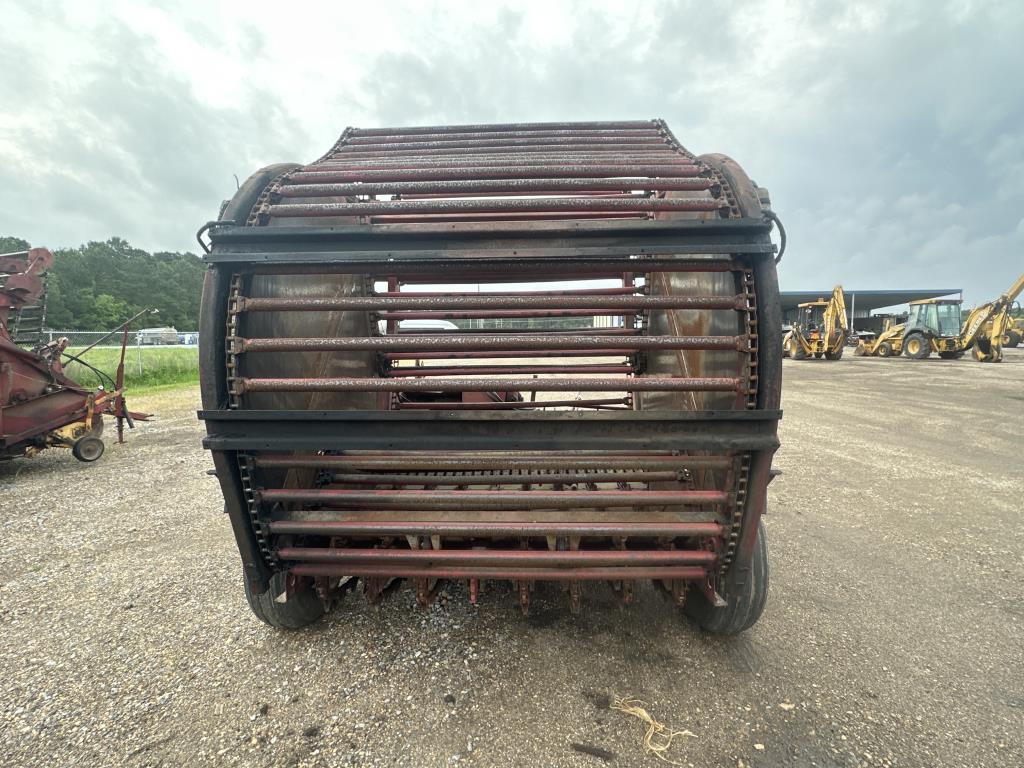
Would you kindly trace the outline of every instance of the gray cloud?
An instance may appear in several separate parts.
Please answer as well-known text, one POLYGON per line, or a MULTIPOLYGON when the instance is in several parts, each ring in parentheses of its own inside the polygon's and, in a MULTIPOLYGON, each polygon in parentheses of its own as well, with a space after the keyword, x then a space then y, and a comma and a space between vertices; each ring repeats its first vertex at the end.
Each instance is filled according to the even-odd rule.
POLYGON ((557 13, 543 36, 536 33, 545 8, 512 6, 484 25, 465 19, 457 6, 412 4, 387 28, 338 18, 339 50, 358 37, 374 41, 340 67, 321 41, 319 74, 313 78, 298 63, 303 37, 269 26, 240 25, 228 37, 201 17, 182 22, 181 33, 203 47, 227 46, 244 68, 273 67, 277 80, 254 77, 222 107, 196 94, 197 81, 160 55, 150 36, 111 21, 101 36, 105 53, 71 78, 53 76, 46 60, 10 40, 0 41, 2 103, 45 118, 17 124, 6 141, 21 151, 13 161, 0 151, 0 231, 60 245, 119 233, 146 248, 190 248, 191 233, 232 189, 231 172, 243 175, 268 162, 314 159, 347 124, 388 125, 492 121, 665 117, 691 151, 729 153, 773 193, 774 206, 788 225, 791 248, 781 268, 784 288, 827 287, 840 280, 850 287, 943 286, 966 288, 968 301, 986 300, 1024 269, 1024 97, 1014 78, 1023 68, 1024 13, 1016 2, 926 3, 897 4, 796 3, 771 16, 761 3, 735 9, 707 2, 648 3, 613 14, 591 3, 579 3, 567 22, 557 13))
MULTIPOLYGON (((182 249, 192 247, 191 233, 203 222, 215 216, 220 200, 234 189, 233 172, 242 176, 283 156, 288 156, 308 142, 297 118, 288 114, 275 95, 255 87, 243 96, 241 108, 215 108, 199 100, 190 82, 170 69, 155 53, 154 40, 119 23, 107 22, 96 35, 108 53, 75 74, 74 80, 58 86, 46 71, 46 59, 34 58, 26 48, 8 50, 12 58, 20 60, 26 82, 45 82, 50 86, 17 93, 20 111, 39 118, 14 127, 10 141, 20 152, 5 164, 4 182, 0 187, 0 231, 31 234, 35 242, 67 246, 118 234, 150 249, 182 249)), ((259 34, 246 37, 249 45, 259 45, 259 34)))

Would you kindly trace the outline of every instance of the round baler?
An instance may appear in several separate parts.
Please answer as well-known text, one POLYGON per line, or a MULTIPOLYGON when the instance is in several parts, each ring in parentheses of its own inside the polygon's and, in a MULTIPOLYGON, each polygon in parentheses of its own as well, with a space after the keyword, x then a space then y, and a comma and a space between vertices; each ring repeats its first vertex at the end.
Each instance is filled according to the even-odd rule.
POLYGON ((212 454, 244 568, 244 587, 255 615, 276 627, 307 625, 356 587, 374 601, 405 579, 427 606, 447 583, 461 582, 472 601, 487 582, 509 581, 525 613, 536 583, 557 582, 578 611, 585 582, 604 584, 628 603, 638 582, 652 582, 709 632, 734 633, 755 623, 767 592, 767 551, 762 519, 777 437, 781 380, 780 310, 768 198, 728 156, 690 154, 660 120, 627 122, 522 124, 346 130, 330 152, 310 165, 279 164, 255 172, 200 234, 209 265, 203 296, 200 341, 203 409, 212 454))

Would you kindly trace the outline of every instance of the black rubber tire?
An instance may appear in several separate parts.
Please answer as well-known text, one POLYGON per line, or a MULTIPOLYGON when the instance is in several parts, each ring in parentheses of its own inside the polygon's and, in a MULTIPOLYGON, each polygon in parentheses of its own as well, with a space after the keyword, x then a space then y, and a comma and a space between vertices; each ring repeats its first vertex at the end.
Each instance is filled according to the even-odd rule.
POLYGON ((842 358, 844 353, 844 346, 839 346, 836 351, 825 351, 825 358, 829 360, 838 360, 842 358))
POLYGON ((712 634, 731 635, 744 631, 754 625, 763 611, 767 598, 769 583, 769 571, 766 533, 763 520, 758 524, 758 533, 750 566, 749 577, 741 584, 730 584, 727 577, 726 594, 722 595, 728 605, 716 608, 696 585, 692 585, 687 596, 684 611, 701 629, 712 634))
POLYGON ((878 346, 875 353, 880 357, 887 358, 894 355, 894 351, 891 343, 887 341, 883 341, 878 346))
POLYGON ((89 434, 78 439, 72 446, 72 455, 78 460, 82 462, 89 463, 96 461, 102 456, 105 450, 105 445, 101 439, 89 434))
POLYGON ((246 598, 254 615, 268 625, 277 629, 297 630, 306 627, 321 618, 326 612, 323 601, 317 596, 312 584, 285 602, 279 602, 275 599, 285 591, 285 572, 277 572, 271 577, 267 591, 261 594, 254 594, 251 590, 248 580, 243 578, 246 598))
POLYGON ((924 359, 930 356, 932 350, 930 341, 921 333, 911 333, 904 338, 903 345, 903 351, 905 356, 914 359, 924 359))

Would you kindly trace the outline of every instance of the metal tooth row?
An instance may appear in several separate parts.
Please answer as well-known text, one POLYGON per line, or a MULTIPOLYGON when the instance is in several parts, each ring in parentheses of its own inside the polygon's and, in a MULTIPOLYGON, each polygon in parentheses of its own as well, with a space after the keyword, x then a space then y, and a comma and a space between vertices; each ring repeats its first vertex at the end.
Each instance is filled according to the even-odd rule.
POLYGON ((331 151, 312 164, 280 176, 264 191, 249 216, 249 225, 267 224, 272 217, 338 216, 415 223, 438 217, 488 217, 496 219, 653 216, 657 211, 716 211, 723 216, 733 215, 734 202, 722 197, 720 179, 675 140, 662 121, 651 121, 643 127, 592 128, 588 125, 556 127, 511 127, 504 131, 488 131, 476 126, 426 129, 427 133, 398 129, 370 133, 348 128, 331 151), (673 190, 705 191, 709 197, 665 197, 660 193, 673 190), (564 197, 486 197, 496 195, 517 196, 531 193, 564 197), (372 199, 379 195, 394 195, 390 200, 372 199), (289 198, 302 198, 305 202, 281 202, 289 198))
POLYGON ((235 340, 239 337, 239 321, 241 312, 239 306, 243 280, 243 276, 235 273, 231 278, 228 301, 228 310, 226 320, 226 355, 225 359, 229 409, 236 409, 240 408, 241 392, 238 384, 239 378, 239 357, 236 350, 235 340))
POLYGON ((752 270, 748 268, 743 270, 741 274, 742 286, 745 303, 745 313, 747 333, 749 344, 747 367, 747 387, 745 408, 749 410, 756 410, 759 382, 758 370, 759 362, 759 346, 756 289, 752 270))
POLYGON ((254 481, 254 467, 251 457, 239 454, 238 459, 239 472, 243 491, 243 496, 252 527, 256 537, 262 556, 267 563, 273 565, 277 563, 277 558, 270 540, 270 532, 263 524, 260 514, 260 505, 257 499, 257 490, 254 481))
POLYGON ((732 503, 732 518, 730 522, 725 543, 725 550, 721 559, 720 572, 724 573, 734 558, 742 525, 742 520, 748 494, 750 471, 750 454, 744 453, 739 458, 739 466, 736 478, 736 489, 732 503))

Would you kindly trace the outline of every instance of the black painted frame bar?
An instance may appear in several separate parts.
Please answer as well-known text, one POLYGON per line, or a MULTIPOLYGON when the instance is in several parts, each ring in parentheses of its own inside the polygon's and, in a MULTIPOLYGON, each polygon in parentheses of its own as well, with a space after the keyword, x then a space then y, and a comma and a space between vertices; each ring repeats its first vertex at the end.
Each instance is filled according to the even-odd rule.
POLYGON ((580 412, 547 412, 543 413, 436 411, 318 411, 200 410, 199 417, 206 422, 208 433, 203 446, 212 450, 240 451, 377 450, 549 450, 556 451, 599 450, 611 444, 621 449, 683 451, 772 451, 779 446, 775 428, 782 412, 778 411, 625 412, 612 415, 580 412))

